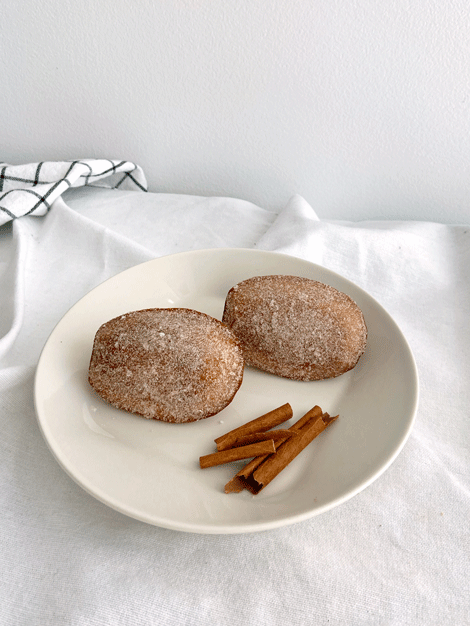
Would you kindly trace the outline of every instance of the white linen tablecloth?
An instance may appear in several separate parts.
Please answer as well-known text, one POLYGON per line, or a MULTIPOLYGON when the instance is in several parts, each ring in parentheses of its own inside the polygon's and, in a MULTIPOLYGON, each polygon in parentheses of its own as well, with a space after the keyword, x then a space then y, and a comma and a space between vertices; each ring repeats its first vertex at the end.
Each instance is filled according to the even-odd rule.
POLYGON ((462 625, 470 623, 470 407, 470 227, 418 222, 324 222, 301 197, 294 197, 279 214, 231 198, 206 198, 83 187, 65 192, 44 217, 24 216, 0 228, 0 624, 37 626, 238 625, 462 625), (33 408, 33 384, 37 360, 48 335, 67 309, 101 281, 139 262, 178 251, 215 247, 240 247, 282 251, 320 264, 345 276, 373 295, 394 317, 412 347, 420 375, 420 406, 413 431, 401 454, 379 480, 348 502, 308 521, 272 531, 242 535, 200 535, 170 531, 136 521, 110 509, 87 494, 62 471, 50 453, 40 433, 33 408))

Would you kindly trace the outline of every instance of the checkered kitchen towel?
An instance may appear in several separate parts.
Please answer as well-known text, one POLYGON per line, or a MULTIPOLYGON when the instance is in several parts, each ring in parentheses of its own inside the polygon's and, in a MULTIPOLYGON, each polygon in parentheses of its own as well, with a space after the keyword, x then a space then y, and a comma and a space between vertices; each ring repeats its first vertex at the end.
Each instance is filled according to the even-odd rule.
POLYGON ((26 215, 43 215, 47 213, 56 199, 69 188, 87 185, 101 186, 111 188, 130 189, 146 191, 147 185, 144 173, 138 165, 128 161, 96 159, 84 159, 73 161, 49 162, 34 163, 19 165, 9 165, 5 163, 0 163, 0 225, 26 215))

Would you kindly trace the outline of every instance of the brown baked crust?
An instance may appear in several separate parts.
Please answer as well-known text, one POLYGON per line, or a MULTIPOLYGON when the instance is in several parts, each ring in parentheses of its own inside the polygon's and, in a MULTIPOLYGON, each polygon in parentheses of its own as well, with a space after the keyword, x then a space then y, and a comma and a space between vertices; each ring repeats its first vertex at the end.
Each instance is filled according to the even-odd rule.
POLYGON ((307 278, 284 275, 254 277, 241 282, 227 293, 222 321, 229 326, 241 342, 246 363, 267 372, 295 380, 310 381, 336 377, 354 368, 365 349, 367 340, 367 329, 362 312, 358 306, 350 297, 330 286, 307 278))
POLYGON ((243 354, 238 340, 226 326, 211 316, 191 309, 179 308, 136 310, 111 320, 101 326, 95 336, 89 369, 89 383, 102 398, 117 408, 149 418, 176 423, 190 422, 206 418, 219 412, 231 402, 242 382, 244 365, 243 354))

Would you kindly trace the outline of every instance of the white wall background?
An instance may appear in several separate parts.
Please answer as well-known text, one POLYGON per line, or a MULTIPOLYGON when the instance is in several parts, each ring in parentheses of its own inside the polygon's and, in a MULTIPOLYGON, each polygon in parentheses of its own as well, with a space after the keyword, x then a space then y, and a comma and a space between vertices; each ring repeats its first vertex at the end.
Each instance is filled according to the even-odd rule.
POLYGON ((470 223, 470 3, 466 0, 44 0, 2 0, 0 18, 0 108, 1 120, 0 159, 10 163, 90 157, 122 158, 137 161, 144 169, 152 191, 240 197, 267 208, 280 208, 295 192, 306 198, 321 217, 339 219, 417 219, 470 223))

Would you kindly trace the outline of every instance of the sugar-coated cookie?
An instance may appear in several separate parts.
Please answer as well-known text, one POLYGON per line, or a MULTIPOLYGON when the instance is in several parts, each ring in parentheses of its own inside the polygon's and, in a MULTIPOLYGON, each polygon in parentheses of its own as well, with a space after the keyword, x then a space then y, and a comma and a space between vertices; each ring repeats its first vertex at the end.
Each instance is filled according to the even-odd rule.
POLYGON ((367 329, 362 312, 356 303, 347 295, 330 286, 311 279, 286 275, 255 276, 237 284, 228 292, 222 319, 240 340, 246 363, 267 372, 291 379, 307 381, 336 377, 353 368, 365 350, 367 339, 367 329))
POLYGON ((89 383, 101 397, 115 407, 149 418, 176 423, 189 422, 206 418, 219 412, 231 402, 242 382, 244 365, 243 355, 239 342, 231 331, 223 323, 208 315, 191 309, 179 308, 147 309, 124 314, 103 324, 97 332, 94 341, 89 369, 89 383))

